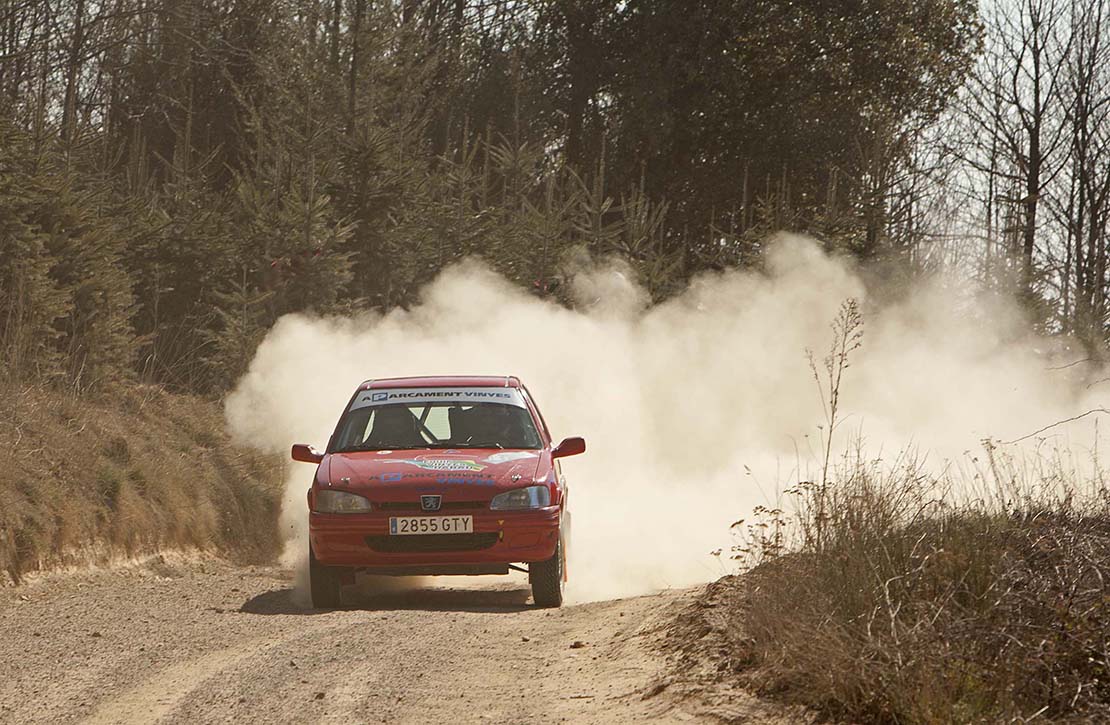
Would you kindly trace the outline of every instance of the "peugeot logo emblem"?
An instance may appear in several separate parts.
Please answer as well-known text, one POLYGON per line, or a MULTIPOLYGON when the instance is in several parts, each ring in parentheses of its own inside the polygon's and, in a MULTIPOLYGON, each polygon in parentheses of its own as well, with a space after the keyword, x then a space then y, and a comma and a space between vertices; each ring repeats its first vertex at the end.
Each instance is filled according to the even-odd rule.
POLYGON ((442 495, 421 495, 420 499, 421 503, 421 507, 423 511, 440 511, 442 495))

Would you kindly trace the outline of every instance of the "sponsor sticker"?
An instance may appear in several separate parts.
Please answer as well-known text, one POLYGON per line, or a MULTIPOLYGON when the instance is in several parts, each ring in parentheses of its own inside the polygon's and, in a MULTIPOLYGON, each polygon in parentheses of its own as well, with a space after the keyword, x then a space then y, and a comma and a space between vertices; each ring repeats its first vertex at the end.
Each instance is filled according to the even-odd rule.
POLYGON ((466 470, 458 472, 447 472, 439 471, 435 476, 422 472, 392 472, 369 476, 365 479, 371 482, 394 483, 404 482, 417 484, 434 482, 440 485, 456 485, 489 486, 496 485, 496 479, 488 474, 466 470))
POLYGON ((441 475, 436 478, 437 483, 443 485, 462 485, 491 486, 495 485, 495 479, 486 475, 478 474, 464 474, 446 475, 441 475))
POLYGON ((526 407, 519 389, 486 387, 472 388, 454 387, 431 389, 418 388, 376 389, 360 391, 350 406, 350 411, 370 406, 401 403, 415 405, 436 402, 456 402, 461 404, 494 403, 511 405, 522 408, 526 407))
POLYGON ((443 458, 421 458, 417 459, 394 459, 389 462, 402 463, 415 466, 426 470, 440 472, 471 471, 482 471, 487 467, 471 459, 443 458))
POLYGON ((536 453, 525 451, 505 451, 493 454, 486 458, 485 461, 493 464, 497 464, 537 457, 536 453))

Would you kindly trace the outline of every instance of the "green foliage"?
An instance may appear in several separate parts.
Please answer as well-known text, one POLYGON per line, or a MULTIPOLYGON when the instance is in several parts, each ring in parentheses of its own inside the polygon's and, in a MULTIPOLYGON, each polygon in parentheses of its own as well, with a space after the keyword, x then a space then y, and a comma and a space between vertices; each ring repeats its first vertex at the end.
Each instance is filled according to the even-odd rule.
POLYGON ((115 204, 102 189, 81 189, 82 182, 63 173, 52 177, 53 183, 42 190, 43 198, 36 215, 37 224, 48 234, 47 252, 56 260, 51 274, 70 299, 69 314, 60 321, 68 385, 80 388, 130 376, 134 341, 131 319, 133 303, 131 280, 121 265, 126 238, 120 225, 114 221, 115 204))
POLYGON ((860 3, 702 0, 690 3, 640 0, 628 3, 620 10, 612 55, 619 67, 606 89, 613 97, 609 121, 619 142, 609 144, 613 178, 626 181, 642 177, 647 194, 672 201, 671 222, 692 228, 719 222, 718 215, 738 208, 753 212, 766 204, 777 205, 775 226, 820 230, 813 222, 830 202, 828 191, 838 178, 839 192, 831 201, 842 213, 864 217, 877 202, 868 189, 878 173, 875 164, 886 157, 905 165, 904 133, 910 128, 936 116, 967 73, 980 34, 975 3, 967 0, 931 0, 908 5, 897 0, 860 3))
POLYGON ((131 322, 133 300, 131 282, 121 263, 126 241, 111 213, 114 202, 103 185, 73 173, 65 159, 56 154, 38 152, 35 143, 25 135, 0 124, 0 260, 0 308, 5 312, 0 334, 0 372, 10 380, 62 378, 77 390, 130 375, 134 338, 131 322))
POLYGON ((61 364, 58 343, 61 335, 56 325, 71 313, 71 300, 51 274, 55 260, 49 252, 49 236, 33 221, 39 197, 31 187, 29 170, 33 167, 33 158, 24 139, 11 128, 0 126, 3 137, 0 141, 0 308, 3 312, 2 341, 2 372, 7 378, 18 379, 56 373, 61 364))
POLYGON ((0 95, 21 99, 7 123, 0 186, 3 263, 4 363, 9 375, 64 375, 83 386, 130 372, 184 390, 220 391, 243 370, 253 345, 281 314, 404 306, 446 265, 475 254, 513 281, 544 295, 557 290, 570 249, 624 258, 656 300, 673 293, 700 271, 754 263, 766 233, 786 228, 811 231, 862 256, 874 255, 888 244, 893 170, 915 173, 907 133, 935 117, 964 74, 978 37, 975 7, 969 0, 929 0, 908 9, 892 0, 865 3, 699 0, 693 3, 542 0, 521 3, 222 0, 51 6, 33 0, 12 8, 12 26, 33 27, 51 18, 48 48, 21 34, 0 35, 0 95))

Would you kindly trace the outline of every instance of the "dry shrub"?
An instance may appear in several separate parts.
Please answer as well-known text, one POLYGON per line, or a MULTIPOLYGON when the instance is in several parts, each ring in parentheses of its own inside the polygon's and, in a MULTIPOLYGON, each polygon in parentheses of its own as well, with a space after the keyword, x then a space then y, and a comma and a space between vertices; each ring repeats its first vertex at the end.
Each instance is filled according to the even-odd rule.
POLYGON ((759 689, 831 714, 863 722, 918 723, 1022 720, 1035 717, 1056 720, 1110 720, 1110 675, 1107 670, 1110 633, 1110 509, 1100 475, 1088 476, 1089 489, 1076 491, 1079 470, 1014 464, 988 445, 989 465, 971 472, 967 485, 924 479, 919 466, 909 457, 891 468, 852 455, 827 485, 805 484, 791 492, 798 504, 791 514, 765 510, 762 520, 748 525, 748 544, 739 548, 757 564, 733 584, 741 589, 730 614, 734 662, 741 662, 745 680, 759 689))
POLYGON ((173 395, 152 386, 124 386, 96 398, 76 397, 53 389, 0 387, 6 413, 0 424, 0 570, 17 581, 26 571, 153 552, 164 548, 194 548, 216 552, 245 561, 267 561, 281 548, 277 526, 281 489, 281 463, 230 444, 218 404, 193 397, 173 395))

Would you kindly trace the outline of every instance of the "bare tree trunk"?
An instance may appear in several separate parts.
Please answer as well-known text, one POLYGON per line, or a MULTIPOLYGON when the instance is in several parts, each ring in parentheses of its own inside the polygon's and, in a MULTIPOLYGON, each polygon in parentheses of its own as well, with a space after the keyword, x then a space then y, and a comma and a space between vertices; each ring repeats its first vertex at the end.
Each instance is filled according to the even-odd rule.
POLYGON ((351 31, 352 45, 348 79, 348 122, 347 129, 348 133, 353 133, 356 126, 357 96, 357 87, 360 57, 362 23, 366 7, 366 0, 355 0, 355 5, 351 31))
POLYGON ((600 59, 595 51, 595 41, 592 28, 595 19, 586 3, 567 3, 563 12, 567 35, 570 94, 567 110, 567 127, 566 160, 573 168, 581 170, 585 162, 583 133, 588 104, 595 91, 593 74, 600 59))
POLYGON ((416 10, 419 4, 419 0, 402 0, 402 13, 401 22, 404 27, 408 27, 411 23, 415 15, 416 10))
POLYGON ((1035 248, 1038 204, 1040 195, 1042 160, 1041 154, 1039 122, 1030 133, 1028 152, 1028 171, 1025 179, 1024 218, 1022 254, 1022 271, 1021 278, 1022 290, 1027 294, 1031 292, 1033 285, 1033 259, 1035 248))
POLYGON ((74 11, 74 24, 72 38, 70 44, 66 68, 66 77, 61 130, 62 138, 66 140, 72 140, 75 134, 77 107, 78 86, 82 52, 84 44, 84 28, 85 0, 76 0, 74 11))
POLYGON ((978 86, 971 100, 973 117, 983 139, 978 152, 986 156, 979 168, 987 177, 987 266, 999 250, 998 237, 1007 241, 1007 256, 1017 266, 1019 294, 1030 302, 1037 279, 1037 261, 1041 248, 1039 228, 1044 222, 1046 189, 1067 167, 1067 149, 1070 142, 1063 89, 1074 32, 1063 29, 1068 19, 1067 0, 1021 0, 1017 3, 996 5, 985 16, 988 26, 988 46, 977 80, 978 86), (994 221, 1000 215, 1007 223, 1000 230, 994 221))
POLYGON ((330 65, 336 75, 338 75, 340 67, 339 49, 340 47, 340 31, 342 11, 342 0, 334 0, 331 17, 330 46, 330 65))

